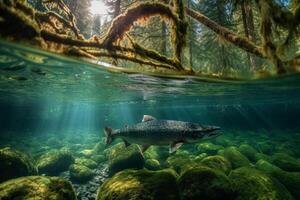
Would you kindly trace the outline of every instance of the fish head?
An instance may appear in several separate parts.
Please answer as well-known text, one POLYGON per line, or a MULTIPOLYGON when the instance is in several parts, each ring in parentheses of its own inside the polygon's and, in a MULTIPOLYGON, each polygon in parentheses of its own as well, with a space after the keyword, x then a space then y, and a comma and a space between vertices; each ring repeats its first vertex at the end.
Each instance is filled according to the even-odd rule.
POLYGON ((211 126, 195 125, 189 132, 186 139, 189 143, 193 143, 202 141, 207 139, 211 139, 216 137, 222 134, 216 130, 220 130, 220 127, 215 126, 211 126))

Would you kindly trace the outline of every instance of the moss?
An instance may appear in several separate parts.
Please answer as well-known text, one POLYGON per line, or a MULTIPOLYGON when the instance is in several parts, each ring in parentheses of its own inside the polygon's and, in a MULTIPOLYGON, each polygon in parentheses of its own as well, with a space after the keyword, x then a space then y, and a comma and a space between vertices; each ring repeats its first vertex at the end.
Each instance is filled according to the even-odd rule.
POLYGON ((255 157, 256 153, 258 153, 256 149, 255 149, 251 146, 247 144, 243 144, 239 146, 238 150, 244 155, 251 161, 255 161, 255 157))
POLYGON ((109 170, 109 174, 112 175, 122 170, 132 168, 137 169, 141 169, 144 167, 145 161, 142 153, 138 145, 133 144, 127 147, 122 143, 123 144, 119 144, 115 145, 115 147, 111 149, 108 157, 109 159, 109 164, 108 168, 109 170))
POLYGON ((80 155, 88 158, 92 156, 94 152, 92 149, 85 149, 79 152, 80 155))
POLYGON ((205 158, 201 161, 201 164, 206 166, 210 168, 219 170, 226 174, 228 174, 231 170, 231 165, 229 161, 225 158, 222 156, 216 155, 214 156, 209 156, 205 158))
POLYGON ((147 200, 158 199, 179 200, 179 194, 175 176, 173 171, 169 170, 152 171, 144 170, 126 170, 116 174, 110 179, 107 180, 99 189, 97 195, 96 200, 122 200, 126 199, 131 200, 147 200))
POLYGON ((23 176, 36 175, 37 173, 37 169, 34 164, 34 161, 27 155, 23 153, 16 150, 14 150, 10 148, 2 148, 4 149, 0 149, 0 182, 6 181, 6 180, 23 176))
POLYGON ((104 155, 93 155, 91 158, 92 160, 99 164, 100 163, 102 163, 106 161, 106 159, 104 155))
POLYGON ((202 153, 207 153, 209 155, 215 155, 219 150, 223 149, 223 147, 219 145, 215 145, 215 144, 208 142, 204 142, 206 143, 201 143, 196 145, 198 151, 200 151, 202 153))
POLYGON ((261 199, 282 200, 293 199, 293 198, 286 188, 278 181, 274 178, 260 171, 259 171, 252 167, 242 167, 232 171, 228 177, 232 180, 233 186, 237 196, 236 198, 237 200, 256 199, 261 199))
POLYGON ((250 165, 250 161, 241 153, 240 153, 236 147, 229 147, 225 148, 223 153, 220 155, 223 155, 229 162, 230 160, 231 165, 233 169, 244 166, 248 166, 250 165))
POLYGON ((81 182, 85 182, 88 181, 93 178, 94 174, 92 170, 84 165, 78 164, 74 164, 69 167, 70 174, 70 178, 75 181, 81 182))
POLYGON ((173 169, 179 174, 183 173, 186 169, 191 168, 198 165, 199 163, 193 160, 185 155, 171 155, 166 161, 166 166, 171 168, 173 169))
POLYGON ((147 159, 145 162, 145 168, 151 170, 159 170, 161 167, 159 161, 155 159, 147 159))
POLYGON ((270 158, 272 159, 272 163, 282 169, 286 171, 294 172, 298 171, 299 173, 300 169, 300 161, 293 157, 287 154, 283 153, 276 153, 270 158))
POLYGON ((226 175, 220 171, 208 168, 209 167, 197 167, 192 169, 185 171, 180 177, 178 181, 181 197, 182 200, 195 199, 202 200, 233 199, 233 192, 230 181, 226 175))
POLYGON ((89 168, 93 169, 97 168, 98 164, 94 161, 92 159, 80 158, 76 158, 75 160, 75 164, 83 165, 89 168))
POLYGON ((7 181, 0 184, 0 199, 15 199, 38 200, 46 199, 50 200, 76 200, 76 196, 73 188, 70 182, 67 181, 62 178, 58 177, 34 176, 29 176, 27 177, 23 177, 7 181))
POLYGON ((40 174, 56 175, 61 172, 67 170, 72 163, 74 163, 74 158, 70 152, 66 150, 53 150, 43 155, 38 159, 37 164, 38 169, 40 174))
POLYGON ((273 165, 267 161, 263 160, 259 160, 256 164, 255 166, 260 170, 274 177, 282 183, 290 192, 295 198, 296 200, 300 195, 300 172, 287 172, 273 165))

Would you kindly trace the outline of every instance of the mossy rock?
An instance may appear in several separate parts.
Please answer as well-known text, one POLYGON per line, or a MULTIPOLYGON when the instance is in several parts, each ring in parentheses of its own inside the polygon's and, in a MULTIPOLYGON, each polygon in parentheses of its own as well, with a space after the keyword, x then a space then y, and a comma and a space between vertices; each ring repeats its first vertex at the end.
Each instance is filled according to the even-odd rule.
POLYGON ((106 144, 105 143, 101 141, 101 142, 96 143, 96 144, 93 148, 93 153, 96 155, 101 153, 105 150, 106 144))
POLYGON ((251 146, 247 144, 243 144, 239 146, 238 150, 244 155, 251 161, 255 161, 255 155, 258 153, 256 149, 255 149, 251 146))
POLYGON ((98 164, 94 161, 92 159, 82 158, 76 158, 75 160, 75 164, 83 165, 91 169, 93 169, 97 168, 98 164))
POLYGON ((206 167, 197 167, 186 171, 181 175, 178 181, 181 197, 182 200, 191 200, 195 199, 200 200, 226 200, 233 199, 234 195, 232 188, 231 183, 229 179, 225 174, 218 170, 216 170, 206 167))
POLYGON ((295 172, 300 172, 300 161, 289 155, 284 153, 275 153, 272 157, 272 163, 282 169, 286 171, 295 172))
POLYGON ((225 148, 223 153, 221 154, 229 161, 230 161, 232 168, 235 169, 244 166, 248 166, 250 165, 250 161, 241 153, 240 153, 236 147, 228 147, 226 148, 225 148))
POLYGON ((293 198, 287 189, 279 181, 263 172, 259 171, 252 167, 242 167, 235 170, 231 171, 229 178, 231 179, 236 195, 236 200, 262 199, 279 200, 292 200, 293 198))
POLYGON ((224 148, 224 147, 220 145, 216 145, 212 143, 208 142, 204 142, 206 143, 200 143, 196 145, 198 151, 200 151, 202 153, 207 153, 209 155, 213 155, 217 154, 218 151, 224 148))
POLYGON ((166 167, 172 168, 173 169, 179 174, 180 174, 184 171, 189 168, 195 167, 195 166, 199 165, 200 162, 197 162, 191 159, 191 158, 184 155, 171 155, 166 161, 165 163, 166 167))
POLYGON ((94 174, 92 170, 84 165, 76 164, 72 164, 69 169, 70 173, 70 178, 75 181, 81 182, 85 182, 91 180, 93 178, 94 174))
POLYGON ((161 168, 160 163, 158 160, 154 159, 147 159, 145 163, 145 168, 149 170, 159 170, 161 168))
POLYGON ((93 149, 85 149, 79 152, 80 157, 81 156, 85 156, 84 157, 90 158, 94 153, 93 149))
POLYGON ((207 153, 202 153, 200 154, 196 156, 195 155, 194 161, 196 162, 200 162, 201 161, 208 156, 207 153))
POLYGON ((273 165, 267 161, 263 160, 259 160, 256 164, 255 166, 260 170, 274 177, 278 180, 288 189, 295 199, 299 199, 300 195, 300 172, 287 172, 274 165, 273 165))
POLYGON ((225 147, 233 145, 232 141, 233 140, 225 135, 220 135, 222 136, 218 136, 215 140, 215 143, 219 145, 223 145, 221 146, 225 147))
POLYGON ((272 160, 271 156, 261 153, 257 153, 256 155, 255 153, 255 161, 257 162, 259 160, 263 159, 264 160, 268 160, 266 161, 272 162, 272 160))
POLYGON ((0 184, 0 200, 18 200, 16 199, 24 200, 43 200, 47 199, 48 200, 76 200, 76 196, 73 188, 70 182, 63 179, 59 177, 35 176, 30 176, 26 177, 22 177, 4 182, 0 184))
POLYGON ((58 139, 54 137, 52 137, 48 139, 46 143, 47 145, 53 148, 61 148, 63 145, 61 141, 61 140, 58 139))
POLYGON ((68 170, 69 166, 75 162, 74 158, 70 152, 66 150, 53 150, 41 156, 37 162, 37 166, 40 174, 55 175, 59 174, 61 172, 68 170))
POLYGON ((153 199, 162 200, 180 200, 179 193, 176 178, 173 171, 169 170, 151 171, 143 169, 144 170, 125 170, 116 174, 105 182, 99 189, 97 195, 96 200, 155 200, 153 199))
POLYGON ((129 168, 136 169, 141 169, 144 167, 145 161, 142 153, 138 145, 133 144, 125 148, 125 144, 120 148, 118 145, 117 150, 112 150, 109 156, 109 165, 108 167, 110 176, 116 173, 125 169, 131 169, 129 168))
POLYGON ((216 156, 209 156, 201 160, 201 164, 206 166, 210 168, 219 170, 226 174, 227 174, 231 171, 231 167, 232 168, 230 163, 227 159, 222 156, 218 155, 214 155, 216 156))
POLYGON ((12 149, 8 147, 6 148, 0 149, 0 182, 2 182, 11 179, 24 176, 36 175, 37 173, 37 169, 34 164, 32 159, 27 155, 23 153, 12 149))
POLYGON ((100 164, 98 163, 102 163, 106 161, 106 157, 103 155, 95 155, 91 156, 91 159, 97 163, 100 164))
POLYGON ((169 151, 168 147, 158 146, 150 146, 144 153, 145 160, 146 159, 155 159, 159 161, 163 161, 163 160, 167 159, 167 158, 169 155, 169 151))

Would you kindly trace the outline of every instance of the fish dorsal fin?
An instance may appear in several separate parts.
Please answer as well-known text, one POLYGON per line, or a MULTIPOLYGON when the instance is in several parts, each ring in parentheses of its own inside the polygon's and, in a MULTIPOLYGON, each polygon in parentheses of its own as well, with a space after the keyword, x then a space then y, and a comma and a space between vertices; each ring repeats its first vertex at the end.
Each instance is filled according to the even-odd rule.
POLYGON ((175 141, 177 142, 173 142, 170 144, 169 153, 173 153, 177 151, 184 143, 183 141, 175 141))
POLYGON ((148 122, 146 121, 156 120, 156 118, 152 116, 148 115, 144 115, 143 118, 142 122, 148 122))

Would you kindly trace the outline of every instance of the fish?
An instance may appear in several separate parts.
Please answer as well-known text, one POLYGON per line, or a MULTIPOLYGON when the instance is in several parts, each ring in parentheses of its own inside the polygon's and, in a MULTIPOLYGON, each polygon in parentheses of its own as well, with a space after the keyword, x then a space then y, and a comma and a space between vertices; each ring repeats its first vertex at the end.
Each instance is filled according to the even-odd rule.
POLYGON ((203 125, 196 123, 180 121, 170 120, 159 120, 152 116, 148 115, 144 115, 142 122, 132 125, 127 125, 123 128, 114 130, 109 127, 105 127, 104 130, 106 137, 106 145, 110 144, 117 138, 121 138, 124 142, 126 147, 133 143, 137 144, 141 146, 142 152, 146 151, 151 145, 169 145, 169 152, 172 153, 176 152, 183 144, 188 143, 196 143, 204 140, 213 138, 221 134, 215 131, 221 128, 217 126, 203 125))

